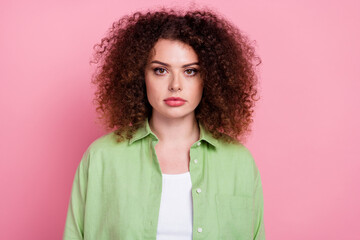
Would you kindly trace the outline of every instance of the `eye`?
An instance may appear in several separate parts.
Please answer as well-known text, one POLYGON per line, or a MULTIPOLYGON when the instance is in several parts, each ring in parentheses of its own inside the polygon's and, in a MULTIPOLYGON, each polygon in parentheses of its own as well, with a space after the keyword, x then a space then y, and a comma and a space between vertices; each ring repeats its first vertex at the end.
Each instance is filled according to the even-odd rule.
POLYGON ((188 74, 187 75, 191 76, 195 76, 197 74, 198 70, 196 69, 187 69, 184 71, 188 74))
POLYGON ((166 69, 158 67, 156 68, 154 68, 154 70, 155 74, 160 75, 164 75, 166 70, 166 69))

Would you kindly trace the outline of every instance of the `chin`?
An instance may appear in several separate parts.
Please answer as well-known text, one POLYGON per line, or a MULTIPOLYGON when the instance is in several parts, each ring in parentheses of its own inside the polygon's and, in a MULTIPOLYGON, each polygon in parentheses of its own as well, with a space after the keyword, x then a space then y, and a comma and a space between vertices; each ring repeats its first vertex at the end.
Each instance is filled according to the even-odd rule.
POLYGON ((183 118, 188 116, 194 114, 194 111, 189 111, 191 112, 187 111, 186 112, 184 111, 173 112, 165 111, 167 112, 163 111, 165 112, 157 112, 157 115, 160 115, 166 118, 170 119, 174 119, 183 118))

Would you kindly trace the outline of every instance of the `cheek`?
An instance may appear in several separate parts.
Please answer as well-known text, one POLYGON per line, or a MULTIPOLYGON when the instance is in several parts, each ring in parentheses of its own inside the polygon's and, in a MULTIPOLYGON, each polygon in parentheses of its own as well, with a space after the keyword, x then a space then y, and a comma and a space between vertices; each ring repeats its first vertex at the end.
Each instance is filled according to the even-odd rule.
POLYGON ((159 93, 159 87, 154 84, 154 83, 150 81, 146 81, 146 89, 148 101, 150 102, 150 104, 156 103, 154 102, 157 101, 158 98, 160 98, 159 93))
POLYGON ((157 94, 157 90, 156 86, 155 86, 152 84, 148 84, 147 87, 147 91, 148 95, 152 96, 156 96, 157 94))
POLYGON ((196 95, 200 98, 201 98, 203 91, 203 84, 199 84, 196 89, 196 95))
POLYGON ((200 102, 202 98, 203 88, 204 87, 200 84, 195 85, 197 86, 191 86, 193 87, 192 89, 190 98, 192 99, 193 104, 194 104, 198 105, 200 102))

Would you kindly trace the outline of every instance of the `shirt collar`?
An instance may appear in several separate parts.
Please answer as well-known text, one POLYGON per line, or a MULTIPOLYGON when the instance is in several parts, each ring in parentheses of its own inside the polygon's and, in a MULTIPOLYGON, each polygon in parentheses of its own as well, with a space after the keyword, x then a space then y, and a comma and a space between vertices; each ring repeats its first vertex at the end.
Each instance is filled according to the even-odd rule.
MULTIPOLYGON (((141 139, 146 137, 149 135, 150 135, 157 140, 158 140, 157 136, 152 132, 150 127, 149 124, 148 118, 146 118, 146 119, 143 126, 138 129, 137 130, 129 141, 130 146, 133 142, 134 142, 141 139)), ((201 141, 205 141, 216 148, 218 145, 218 140, 213 137, 211 133, 207 131, 201 123, 199 123, 200 135, 199 142, 201 141)))

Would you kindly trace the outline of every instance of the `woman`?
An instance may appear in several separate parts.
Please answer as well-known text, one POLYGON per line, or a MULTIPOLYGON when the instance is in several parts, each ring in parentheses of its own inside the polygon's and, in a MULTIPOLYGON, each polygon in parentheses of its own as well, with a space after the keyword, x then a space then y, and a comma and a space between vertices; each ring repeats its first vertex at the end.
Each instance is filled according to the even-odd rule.
POLYGON ((189 11, 185 13, 162 9, 156 12, 138 13, 122 18, 112 26, 107 36, 97 46, 95 58, 100 67, 93 80, 98 87, 96 94, 97 108, 107 126, 114 130, 93 142, 86 151, 75 174, 65 227, 64 239, 232 239, 265 239, 263 217, 263 200, 260 176, 251 154, 241 143, 241 139, 249 132, 256 92, 255 64, 258 59, 249 41, 237 28, 211 11, 189 11))

